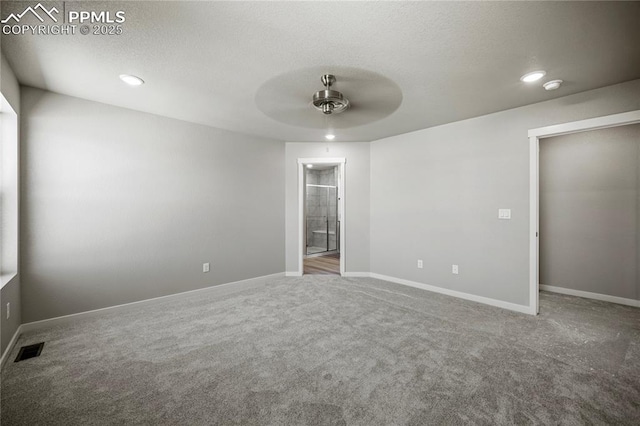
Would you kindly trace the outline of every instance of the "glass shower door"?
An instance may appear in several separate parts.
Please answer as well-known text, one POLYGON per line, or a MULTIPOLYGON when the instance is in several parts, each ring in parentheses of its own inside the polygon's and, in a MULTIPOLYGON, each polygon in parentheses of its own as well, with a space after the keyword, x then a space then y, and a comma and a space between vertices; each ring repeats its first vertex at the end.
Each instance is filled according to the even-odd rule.
POLYGON ((339 243, 338 236, 339 232, 338 217, 338 205, 337 186, 325 185, 307 184, 306 219, 306 254, 308 255, 337 250, 339 243))
POLYGON ((327 233, 327 250, 329 251, 338 250, 338 245, 338 206, 337 187, 327 187, 327 221, 326 225, 327 233))

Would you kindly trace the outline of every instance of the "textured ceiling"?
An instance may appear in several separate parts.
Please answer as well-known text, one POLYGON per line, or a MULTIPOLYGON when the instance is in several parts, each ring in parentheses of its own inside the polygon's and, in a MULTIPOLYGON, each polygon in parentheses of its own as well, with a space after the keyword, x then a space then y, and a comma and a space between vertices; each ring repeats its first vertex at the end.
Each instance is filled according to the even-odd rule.
MULTIPOLYGON (((640 2, 240 2, 85 2, 85 10, 123 10, 126 14, 123 35, 106 36, 86 35, 60 36, 2 35, 2 50, 23 84, 78 97, 236 131, 290 141, 323 141, 324 129, 309 114, 323 115, 310 106, 311 95, 321 88, 319 70, 334 72, 338 78, 336 88, 355 100, 360 99, 340 122, 333 123, 339 141, 367 141, 563 96, 640 77, 640 2), (525 85, 518 80, 521 75, 535 69, 547 69, 547 77, 537 84, 525 85), (147 84, 133 89, 122 84, 117 75, 124 73, 139 75, 147 84), (546 92, 540 84, 553 78, 566 81, 558 91, 546 92), (364 81, 374 75, 380 84, 364 81)), ((2 0, 0 13, 4 19, 17 5, 2 0)), ((62 2, 41 2, 45 4, 62 6, 62 2)), ((76 8, 84 3, 66 2, 76 8)))

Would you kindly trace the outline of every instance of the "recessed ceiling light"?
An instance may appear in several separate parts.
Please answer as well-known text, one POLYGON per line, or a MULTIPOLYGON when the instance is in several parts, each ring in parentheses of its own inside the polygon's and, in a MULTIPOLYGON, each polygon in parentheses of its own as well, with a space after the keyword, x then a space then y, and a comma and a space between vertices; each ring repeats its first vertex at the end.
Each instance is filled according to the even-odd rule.
POLYGON ((134 86, 139 86, 145 83, 144 82, 141 78, 133 75, 124 74, 122 74, 119 76, 122 81, 129 85, 134 86))
POLYGON ((544 89, 548 91, 558 89, 563 82, 563 80, 553 80, 543 84, 544 89))
POLYGON ((307 164, 306 167, 309 168, 313 168, 313 164, 307 164))
POLYGON ((520 80, 524 82, 532 82, 536 81, 540 79, 546 75, 546 71, 542 70, 538 70, 540 71, 534 71, 526 74, 521 77, 520 80))
POLYGON ((326 134, 325 137, 327 140, 333 140, 335 139, 335 135, 333 134, 326 134))

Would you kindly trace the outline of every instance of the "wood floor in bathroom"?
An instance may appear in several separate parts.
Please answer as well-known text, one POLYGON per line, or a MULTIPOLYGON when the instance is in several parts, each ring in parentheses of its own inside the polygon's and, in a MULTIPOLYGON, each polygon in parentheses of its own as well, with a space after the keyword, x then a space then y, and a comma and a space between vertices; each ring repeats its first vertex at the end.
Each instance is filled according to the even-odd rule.
POLYGON ((304 274, 340 274, 340 254, 329 254, 329 255, 306 258, 304 260, 304 274))

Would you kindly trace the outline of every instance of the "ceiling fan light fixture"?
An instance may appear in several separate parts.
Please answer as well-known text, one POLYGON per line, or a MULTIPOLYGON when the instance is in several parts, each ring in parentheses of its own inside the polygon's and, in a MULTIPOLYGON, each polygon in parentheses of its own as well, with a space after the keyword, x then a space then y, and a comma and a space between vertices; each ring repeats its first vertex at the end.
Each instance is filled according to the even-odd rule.
POLYGON ((345 111, 349 106, 349 102, 342 93, 336 90, 332 90, 331 86, 336 80, 335 76, 330 74, 326 74, 321 77, 321 81, 325 86, 325 90, 317 91, 313 96, 313 104, 315 108, 327 115, 345 111))

